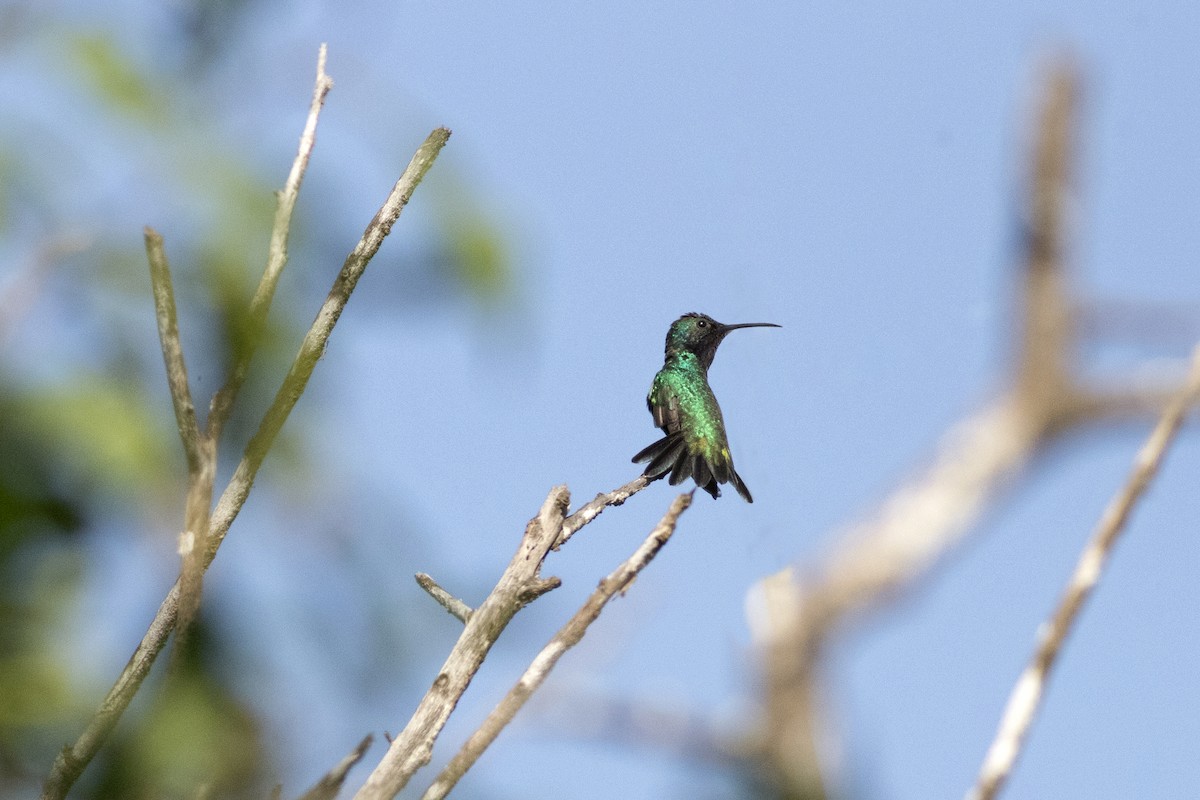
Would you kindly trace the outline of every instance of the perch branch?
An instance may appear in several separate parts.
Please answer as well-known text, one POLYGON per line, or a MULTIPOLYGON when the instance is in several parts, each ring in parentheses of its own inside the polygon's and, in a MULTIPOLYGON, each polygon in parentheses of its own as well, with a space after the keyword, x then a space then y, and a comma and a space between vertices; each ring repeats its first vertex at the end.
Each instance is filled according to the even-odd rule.
POLYGON ((579 643, 592 623, 597 619, 608 602, 618 593, 624 593, 642 570, 671 538, 679 517, 691 503, 692 493, 678 495, 661 520, 631 556, 604 579, 584 604, 537 655, 523 675, 448 764, 423 796, 423 800, 442 800, 495 739, 543 682, 565 652, 579 643))
POLYGON ((356 800, 390 800, 408 784, 415 772, 429 762, 435 740, 493 644, 515 614, 532 600, 559 585, 558 578, 541 579, 540 569, 547 554, 593 520, 608 506, 619 505, 650 484, 643 476, 617 489, 599 495, 569 516, 565 516, 570 496, 565 486, 552 490, 538 515, 527 526, 520 547, 495 587, 482 604, 468 615, 462 632, 433 685, 420 702, 403 731, 393 739, 388 751, 356 795, 356 800))
MULTIPOLYGON (((210 517, 206 546, 201 549, 202 565, 206 570, 245 501, 269 447, 303 391, 354 286, 450 135, 448 129, 440 128, 433 131, 419 149, 344 264, 326 300, 306 336, 292 366, 272 404, 246 448, 237 468, 210 517)), ((142 683, 179 618, 181 586, 178 580, 161 604, 149 628, 125 668, 77 741, 60 751, 43 788, 42 800, 61 800, 101 746, 142 683)))
POLYGON ((208 435, 217 441, 247 374, 249 365, 263 333, 277 284, 288 259, 288 245, 292 218, 302 182, 315 146, 317 123, 326 98, 334 83, 326 73, 327 44, 322 43, 318 51, 317 72, 310 107, 300 139, 297 154, 282 190, 277 193, 276 209, 269 245, 267 263, 249 307, 248 316, 249 321, 248 334, 244 338, 244 348, 235 354, 235 362, 225 383, 214 396, 211 402, 207 426, 208 435))
POLYGON ((1108 505, 1095 531, 1083 551, 1058 607, 1047 623, 1040 628, 1035 654, 1014 687, 994 740, 988 751, 974 787, 967 795, 968 800, 994 800, 1011 773, 1040 704, 1052 669, 1063 644, 1085 603, 1100 579, 1103 569, 1136 504, 1159 470, 1167 450, 1180 428, 1188 409, 1200 395, 1200 346, 1193 353, 1192 369, 1187 383, 1170 404, 1138 454, 1126 483, 1108 505))
POLYGON ((561 536, 552 549, 557 550, 564 544, 580 529, 592 521, 608 507, 621 505, 633 495, 648 487, 651 482, 644 476, 639 476, 623 486, 610 492, 599 494, 592 500, 573 513, 565 520, 561 536))
POLYGON ((452 595, 435 582, 432 577, 425 573, 416 573, 415 578, 419 586, 423 589, 440 605, 453 616, 465 623, 474 612, 466 603, 452 595))

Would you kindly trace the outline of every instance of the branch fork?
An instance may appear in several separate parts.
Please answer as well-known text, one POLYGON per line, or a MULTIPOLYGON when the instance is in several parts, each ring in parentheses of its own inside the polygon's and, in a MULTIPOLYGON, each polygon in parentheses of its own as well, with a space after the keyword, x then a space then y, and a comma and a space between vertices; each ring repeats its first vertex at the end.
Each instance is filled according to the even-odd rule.
MULTIPOLYGON (((78 740, 60 751, 43 786, 42 800, 62 800, 109 736, 140 687, 173 631, 180 638, 199 607, 202 578, 248 495, 263 460, 304 389, 354 286, 450 136, 450 131, 439 127, 426 138, 347 258, 274 399, 260 423, 215 508, 211 507, 217 459, 217 442, 245 378, 254 351, 255 336, 234 365, 227 380, 212 400, 205 430, 199 429, 180 342, 172 282, 161 236, 148 227, 145 233, 160 338, 174 410, 189 473, 184 529, 193 535, 192 547, 184 549, 179 579, 166 595, 141 642, 78 740)), ((262 331, 278 281, 287 260, 287 247, 294 208, 315 141, 316 122, 333 82, 325 72, 326 46, 320 46, 311 106, 297 152, 283 190, 277 193, 277 206, 265 269, 249 308, 251 331, 262 331)))

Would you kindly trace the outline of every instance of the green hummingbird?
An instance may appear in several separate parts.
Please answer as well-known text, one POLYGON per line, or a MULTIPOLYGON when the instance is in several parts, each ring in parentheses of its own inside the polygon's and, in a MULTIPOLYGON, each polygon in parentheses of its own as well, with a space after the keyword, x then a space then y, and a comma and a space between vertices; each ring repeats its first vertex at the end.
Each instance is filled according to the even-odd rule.
POLYGON ((635 454, 633 463, 649 461, 643 474, 653 481, 669 474, 669 483, 674 486, 692 476, 698 486, 716 498, 720 496, 719 484, 731 482, 738 493, 748 502, 753 502, 750 492, 734 468, 721 411, 707 380, 707 374, 719 345, 728 333, 735 329, 753 327, 782 327, 772 323, 720 324, 707 315, 692 312, 684 315, 672 324, 667 335, 664 366, 655 376, 646 401, 655 423, 667 435, 635 454))

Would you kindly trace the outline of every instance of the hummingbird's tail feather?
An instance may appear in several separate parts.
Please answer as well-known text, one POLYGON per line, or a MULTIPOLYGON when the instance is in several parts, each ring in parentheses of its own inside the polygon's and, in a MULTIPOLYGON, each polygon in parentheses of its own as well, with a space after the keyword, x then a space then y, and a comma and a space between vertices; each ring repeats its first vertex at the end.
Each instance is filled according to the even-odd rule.
POLYGON ((677 431, 658 440, 637 453, 632 459, 634 463, 649 461, 642 474, 654 481, 666 477, 671 485, 677 485, 690 478, 694 479, 696 485, 716 498, 720 496, 720 483, 731 483, 741 497, 748 502, 753 502, 750 492, 728 459, 719 458, 711 460, 701 453, 695 453, 690 450, 682 433, 677 431))
POLYGON ((749 503, 753 502, 750 492, 736 471, 726 449, 710 460, 699 454, 695 456, 696 463, 703 465, 703 473, 700 467, 694 466, 692 472, 696 479, 697 484, 717 497, 720 492, 714 492, 719 484, 731 483, 738 493, 749 503))
POLYGON ((730 481, 740 496, 748 503, 753 503, 753 499, 749 490, 734 468, 730 464, 730 481))
POLYGON ((685 450, 675 458, 673 467, 668 481, 670 485, 678 485, 691 476, 691 460, 685 450))
POLYGON ((720 496, 720 489, 710 462, 701 454, 692 455, 691 473, 697 486, 710 494, 715 499, 720 496))
POLYGON ((661 477, 674 468, 677 461, 686 451, 686 444, 681 433, 677 432, 668 435, 658 440, 637 453, 631 460, 635 463, 646 461, 650 462, 642 473, 653 480, 661 477))
POLYGON ((713 482, 713 475, 707 460, 701 454, 694 454, 692 458, 691 472, 697 485, 701 487, 706 487, 713 482))

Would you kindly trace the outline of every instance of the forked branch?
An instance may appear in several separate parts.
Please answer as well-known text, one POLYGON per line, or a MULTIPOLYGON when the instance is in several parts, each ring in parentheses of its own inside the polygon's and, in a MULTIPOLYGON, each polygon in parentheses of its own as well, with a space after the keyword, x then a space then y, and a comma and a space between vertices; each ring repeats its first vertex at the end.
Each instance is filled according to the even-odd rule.
POLYGON ((423 796, 423 800, 440 800, 445 797, 515 716, 533 694, 543 683, 565 652, 580 642, 590 626, 614 596, 627 590, 637 576, 650 562, 673 535, 679 516, 691 505, 692 493, 678 495, 664 516, 631 556, 603 579, 584 604, 535 657, 522 676, 453 758, 423 796))
POLYGON ((533 599, 558 585, 557 579, 543 579, 540 574, 544 559, 560 536, 569 501, 569 493, 565 485, 552 489, 537 515, 529 521, 516 552, 492 591, 467 619, 462 632, 433 683, 400 733, 393 739, 387 752, 355 796, 357 800, 391 800, 431 758, 434 742, 496 640, 519 610, 533 599))
MULTIPOLYGON (((189 493, 187 519, 195 519, 191 509, 202 510, 208 521, 192 543, 199 576, 208 567, 247 497, 262 462, 303 390, 356 283, 450 136, 450 130, 438 128, 427 137, 346 260, 271 405, 259 425, 214 510, 208 515, 211 499, 201 502, 203 492, 189 493)), ((180 619, 190 593, 185 587, 187 568, 165 597, 138 647, 79 738, 59 753, 43 787, 42 800, 61 800, 88 765, 136 694, 180 619)), ((279 273, 286 261, 286 243, 295 197, 311 152, 317 116, 331 83, 324 71, 324 51, 322 47, 313 102, 298 153, 279 203, 266 270, 250 314, 265 318, 279 273)), ((215 463, 214 435, 228 414, 226 403, 231 403, 241 381, 234 375, 214 400, 214 416, 210 416, 209 436, 196 439, 211 449, 211 463, 215 463)), ((178 393, 172 388, 186 448, 195 411, 179 410, 178 393)), ((175 356, 164 351, 170 375, 175 356)), ((209 460, 210 454, 201 449, 201 463, 209 460)), ((190 489, 204 486, 193 480, 190 489)), ((165 339, 163 348, 174 347, 165 339)))
POLYGON ((429 762, 435 742, 460 698, 479 669, 492 646, 516 613, 534 599, 560 585, 557 578, 541 578, 540 571, 547 555, 592 521, 607 507, 620 504, 649 485, 645 477, 639 477, 619 488, 599 495, 570 515, 566 516, 569 494, 565 486, 557 487, 550 492, 539 513, 527 526, 519 548, 488 597, 474 610, 440 587, 428 575, 418 574, 418 582, 436 601, 464 623, 464 629, 429 691, 423 697, 403 730, 392 741, 388 751, 356 795, 356 800, 390 800, 407 785, 417 771, 429 762))

